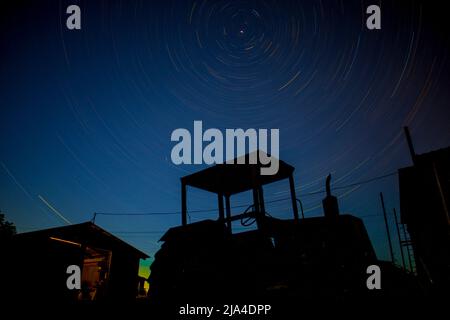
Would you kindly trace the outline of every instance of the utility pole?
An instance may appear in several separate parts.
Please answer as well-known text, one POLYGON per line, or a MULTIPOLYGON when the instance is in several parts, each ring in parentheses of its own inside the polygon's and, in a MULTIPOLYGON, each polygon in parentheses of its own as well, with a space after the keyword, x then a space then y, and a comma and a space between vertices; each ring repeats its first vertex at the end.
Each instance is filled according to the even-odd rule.
POLYGON ((389 227, 387 219, 387 215, 386 213, 384 201, 383 195, 380 191, 380 196, 383 212, 384 218, 387 234, 389 246, 391 258, 392 263, 394 263, 394 256, 393 251, 391 238, 390 234, 389 227))
POLYGON ((416 155, 412 141, 412 140, 409 129, 406 125, 404 128, 404 132, 406 137, 409 150, 410 154, 412 160, 414 165, 416 165, 416 155))

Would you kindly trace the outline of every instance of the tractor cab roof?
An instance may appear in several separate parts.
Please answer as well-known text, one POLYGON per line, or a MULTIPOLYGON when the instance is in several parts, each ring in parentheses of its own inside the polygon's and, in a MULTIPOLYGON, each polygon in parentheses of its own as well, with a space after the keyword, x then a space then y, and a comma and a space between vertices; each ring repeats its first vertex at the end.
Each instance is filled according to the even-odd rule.
MULTIPOLYGON (((257 152, 256 151, 238 158, 234 159, 233 163, 217 164, 200 171, 181 178, 182 184, 194 187, 214 193, 226 195, 231 195, 250 190, 257 187, 287 178, 294 172, 294 167, 269 155, 271 162, 278 161, 279 165, 278 171, 272 175, 261 175, 261 168, 270 166, 261 163, 260 158, 256 156, 257 160, 255 164, 249 164, 250 156, 257 152)), ((263 151, 258 151, 267 157, 263 151)))

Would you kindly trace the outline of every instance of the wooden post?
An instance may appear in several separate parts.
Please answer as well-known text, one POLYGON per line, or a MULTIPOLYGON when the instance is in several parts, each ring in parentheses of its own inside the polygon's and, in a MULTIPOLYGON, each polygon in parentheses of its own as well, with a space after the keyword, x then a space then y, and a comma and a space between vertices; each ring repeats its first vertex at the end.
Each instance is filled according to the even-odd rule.
POLYGON ((295 191, 295 186, 293 177, 293 173, 292 172, 289 176, 289 181, 291 197, 292 204, 294 216, 295 221, 297 221, 298 223, 299 217, 297 203, 297 201, 295 191))
POLYGON ((261 211, 261 215, 264 216, 266 212, 265 209, 264 197, 263 193, 263 189, 261 185, 258 188, 258 192, 259 206, 261 211))
POLYGON ((222 193, 218 193, 218 197, 219 215, 219 220, 223 222, 225 217, 224 212, 224 206, 223 195, 222 193))
POLYGON ((182 225, 185 226, 187 225, 187 207, 186 190, 186 186, 184 182, 182 182, 181 198, 182 206, 181 210, 182 218, 182 225))
POLYGON ((256 221, 258 228, 259 229, 263 228, 262 227, 261 211, 259 205, 259 200, 258 191, 256 187, 254 187, 253 190, 253 194, 254 210, 256 217, 256 221))
POLYGON ((412 140, 409 129, 406 125, 404 128, 404 132, 407 140, 408 146, 410 153, 410 155, 414 165, 416 165, 416 155, 412 141, 412 140))
POLYGON ((230 195, 226 195, 225 198, 226 213, 227 223, 227 231, 230 236, 232 233, 232 227, 231 214, 230 199, 230 195))

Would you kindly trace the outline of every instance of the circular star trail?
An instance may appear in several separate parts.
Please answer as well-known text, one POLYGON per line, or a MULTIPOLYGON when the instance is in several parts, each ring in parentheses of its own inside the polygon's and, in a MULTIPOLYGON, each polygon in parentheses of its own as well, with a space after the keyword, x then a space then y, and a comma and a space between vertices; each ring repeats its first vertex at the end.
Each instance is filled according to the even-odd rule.
MULTIPOLYGON (((63 224, 56 212, 72 223, 91 219, 93 212, 179 212, 179 177, 202 168, 197 166, 176 166, 170 162, 171 132, 178 128, 192 129, 193 120, 202 120, 205 128, 276 128, 280 130, 280 158, 295 166, 296 190, 303 202, 306 216, 320 215, 325 177, 332 172, 332 187, 350 186, 335 189, 341 210, 363 218, 379 256, 387 254, 377 194, 383 190, 388 208, 399 207, 395 170, 411 164, 402 133, 402 126, 410 126, 417 151, 421 153, 449 145, 449 34, 445 28, 445 19, 436 7, 424 1, 381 2, 382 30, 367 30, 367 1, 262 1, 174 1, 82 1, 82 30, 67 31, 64 4, 46 0, 37 4, 18 4, 2 11, 1 32, 2 53, 0 131, 0 203, 2 211, 23 230, 63 224)), ((160 234, 180 221, 177 215, 155 216, 99 216, 98 223, 110 230, 151 230, 150 234, 122 235, 152 255, 157 250, 160 234)), ((290 217, 289 201, 277 201, 286 197, 287 185, 279 184, 265 188, 268 210, 274 217, 290 217)), ((214 212, 198 212, 194 210, 215 207, 215 198, 191 191, 189 201, 192 221, 213 216, 214 212)), ((237 197, 232 205, 244 205, 249 199, 237 197)))

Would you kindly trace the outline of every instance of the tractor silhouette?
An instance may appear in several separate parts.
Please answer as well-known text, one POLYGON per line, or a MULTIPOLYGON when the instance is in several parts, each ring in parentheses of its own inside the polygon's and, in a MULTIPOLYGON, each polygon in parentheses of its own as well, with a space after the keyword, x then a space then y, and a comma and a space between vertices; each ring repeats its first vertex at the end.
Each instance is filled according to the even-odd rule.
POLYGON ((149 298, 158 301, 188 299, 216 300, 222 297, 266 297, 331 296, 336 297, 366 293, 367 267, 378 262, 375 253, 362 220, 354 216, 340 214, 336 197, 331 195, 329 175, 326 184, 327 195, 323 201, 324 216, 308 218, 299 216, 293 176, 294 168, 280 159, 278 172, 274 175, 260 175, 261 163, 249 164, 249 154, 244 159, 245 164, 238 164, 237 159, 231 164, 218 164, 195 173, 181 178, 182 196, 182 225, 168 230, 161 239, 163 243, 151 267, 149 298), (193 223, 187 223, 187 186, 218 194, 218 217, 214 220, 206 220, 193 223), (282 180, 288 180, 293 215, 291 219, 283 220, 272 217, 265 209, 263 186, 282 180), (235 194, 251 191, 253 203, 242 214, 231 215, 231 200, 235 194), (237 233, 232 229, 232 224, 240 221, 243 227, 255 222, 256 229, 237 233))

